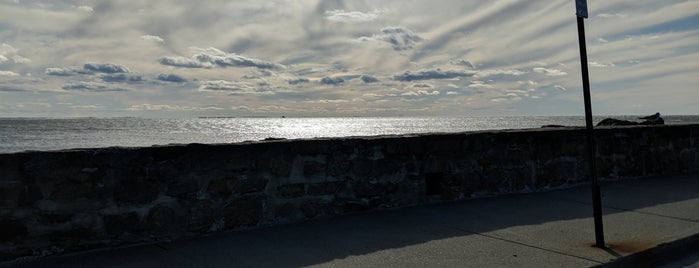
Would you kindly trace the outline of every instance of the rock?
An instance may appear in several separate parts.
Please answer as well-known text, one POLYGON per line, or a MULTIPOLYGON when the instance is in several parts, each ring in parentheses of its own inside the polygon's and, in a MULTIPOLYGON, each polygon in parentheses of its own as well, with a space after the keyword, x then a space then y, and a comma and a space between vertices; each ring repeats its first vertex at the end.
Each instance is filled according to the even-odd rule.
POLYGON ((121 178, 115 187, 114 194, 114 201, 118 204, 146 204, 151 202, 156 199, 160 192, 158 183, 153 181, 147 181, 142 178, 121 178))
POLYGON ((262 196, 250 196, 231 201, 231 203, 225 206, 222 211, 226 229, 245 226, 255 226, 262 220, 263 206, 263 200, 262 196))
POLYGON ((13 240, 19 238, 24 237, 28 232, 26 227, 20 222, 16 220, 12 219, 0 219, 0 242, 5 242, 13 240))
POLYGON ((82 198, 93 198, 95 195, 95 186, 94 182, 90 181, 78 181, 66 180, 54 186, 51 195, 51 199, 58 200, 76 200, 82 198))
POLYGON ((20 189, 21 191, 18 198, 18 205, 23 206, 29 206, 33 205, 37 201, 44 199, 40 189, 37 184, 33 183, 31 184, 25 185, 20 189))
POLYGON ((159 235, 172 236, 176 236, 180 235, 181 231, 185 229, 187 224, 187 218, 179 210, 182 208, 175 208, 161 204, 152 208, 146 218, 145 223, 149 231, 159 235))
POLYGON ((305 184, 301 183, 297 184, 293 184, 283 185, 278 187, 279 195, 284 198, 297 198, 303 196, 305 193, 305 184))
POLYGON ((642 125, 664 125, 664 119, 660 117, 657 117, 659 118, 644 120, 646 121, 641 122, 642 125))
POLYGON ((118 236, 125 232, 132 232, 139 223, 139 219, 138 215, 134 212, 121 214, 113 215, 103 215, 103 221, 105 230, 108 234, 118 236))
POLYGON ((606 118, 598 123, 596 126, 620 126, 635 125, 639 125, 639 123, 629 121, 610 118, 606 118))
POLYGON ((198 202, 192 205, 189 212, 190 214, 188 226, 188 230, 199 233, 204 233, 210 230, 215 222, 218 208, 214 202, 209 200, 203 200, 205 201, 198 202))

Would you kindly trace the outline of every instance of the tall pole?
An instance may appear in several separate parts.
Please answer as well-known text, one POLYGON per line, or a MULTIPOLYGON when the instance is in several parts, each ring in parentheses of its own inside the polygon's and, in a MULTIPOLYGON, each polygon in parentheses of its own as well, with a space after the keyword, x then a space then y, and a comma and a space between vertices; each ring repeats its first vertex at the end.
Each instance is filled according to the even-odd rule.
POLYGON ((595 234, 595 246, 601 248, 606 248, 604 238, 602 215, 600 186, 598 182, 595 155, 596 155, 592 115, 591 106, 590 87, 585 36, 584 23, 584 18, 587 18, 587 5, 586 0, 576 0, 578 33, 579 41, 581 65, 583 85, 586 126, 587 146, 587 157, 589 168, 592 197, 595 234))

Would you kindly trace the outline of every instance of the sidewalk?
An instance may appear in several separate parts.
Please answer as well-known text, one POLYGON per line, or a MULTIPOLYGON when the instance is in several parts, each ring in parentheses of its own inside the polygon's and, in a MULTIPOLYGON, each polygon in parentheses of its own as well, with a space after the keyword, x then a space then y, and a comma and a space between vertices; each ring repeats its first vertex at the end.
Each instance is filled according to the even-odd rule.
MULTIPOLYGON (((605 236, 609 249, 593 248, 594 234, 589 188, 585 186, 559 191, 481 199, 449 204, 425 206, 347 216, 235 233, 227 233, 173 242, 48 258, 11 267, 297 267, 302 266, 325 267, 588 267, 602 264, 667 243, 699 234, 699 173, 606 183, 602 185, 605 236)), ((648 265, 671 263, 671 259, 662 261, 648 265)), ((672 259, 684 257, 665 254, 672 259)), ((686 249, 688 245, 676 245, 686 249)), ((655 260, 639 259, 644 262, 655 260)))

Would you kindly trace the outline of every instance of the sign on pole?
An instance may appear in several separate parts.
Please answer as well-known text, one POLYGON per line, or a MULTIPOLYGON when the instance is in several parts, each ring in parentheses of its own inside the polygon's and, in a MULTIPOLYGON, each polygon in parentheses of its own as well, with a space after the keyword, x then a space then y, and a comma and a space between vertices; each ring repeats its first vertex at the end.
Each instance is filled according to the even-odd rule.
POLYGON ((584 18, 588 18, 587 0, 576 0, 576 15, 579 17, 584 18))
POLYGON ((584 19, 588 17, 587 6, 586 0, 576 0, 578 33, 579 41, 583 89, 585 112, 586 129, 589 172, 591 183, 594 222, 595 230, 596 246, 600 248, 605 248, 602 214, 601 199, 601 192, 597 177, 596 161, 595 157, 596 153, 593 127, 591 106, 590 87, 587 57, 587 52, 585 38, 584 19))

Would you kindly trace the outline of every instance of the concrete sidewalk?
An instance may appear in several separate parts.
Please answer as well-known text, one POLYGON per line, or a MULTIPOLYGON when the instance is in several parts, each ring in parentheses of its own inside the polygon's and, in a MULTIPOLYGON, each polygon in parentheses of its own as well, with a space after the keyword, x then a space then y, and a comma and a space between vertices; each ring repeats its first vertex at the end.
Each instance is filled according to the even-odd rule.
POLYGON ((593 248, 594 235, 589 187, 584 186, 558 191, 480 199, 450 204, 425 206, 347 216, 242 232, 220 234, 180 241, 48 258, 11 267, 297 267, 302 266, 325 267, 589 267, 617 260, 616 264, 657 265, 672 263, 672 259, 685 257, 677 248, 687 252, 698 252, 699 248, 687 248, 697 245, 699 230, 699 173, 606 183, 602 184, 605 235, 609 249, 593 248), (663 257, 671 260, 658 260, 652 252, 662 243, 670 243, 663 257))

